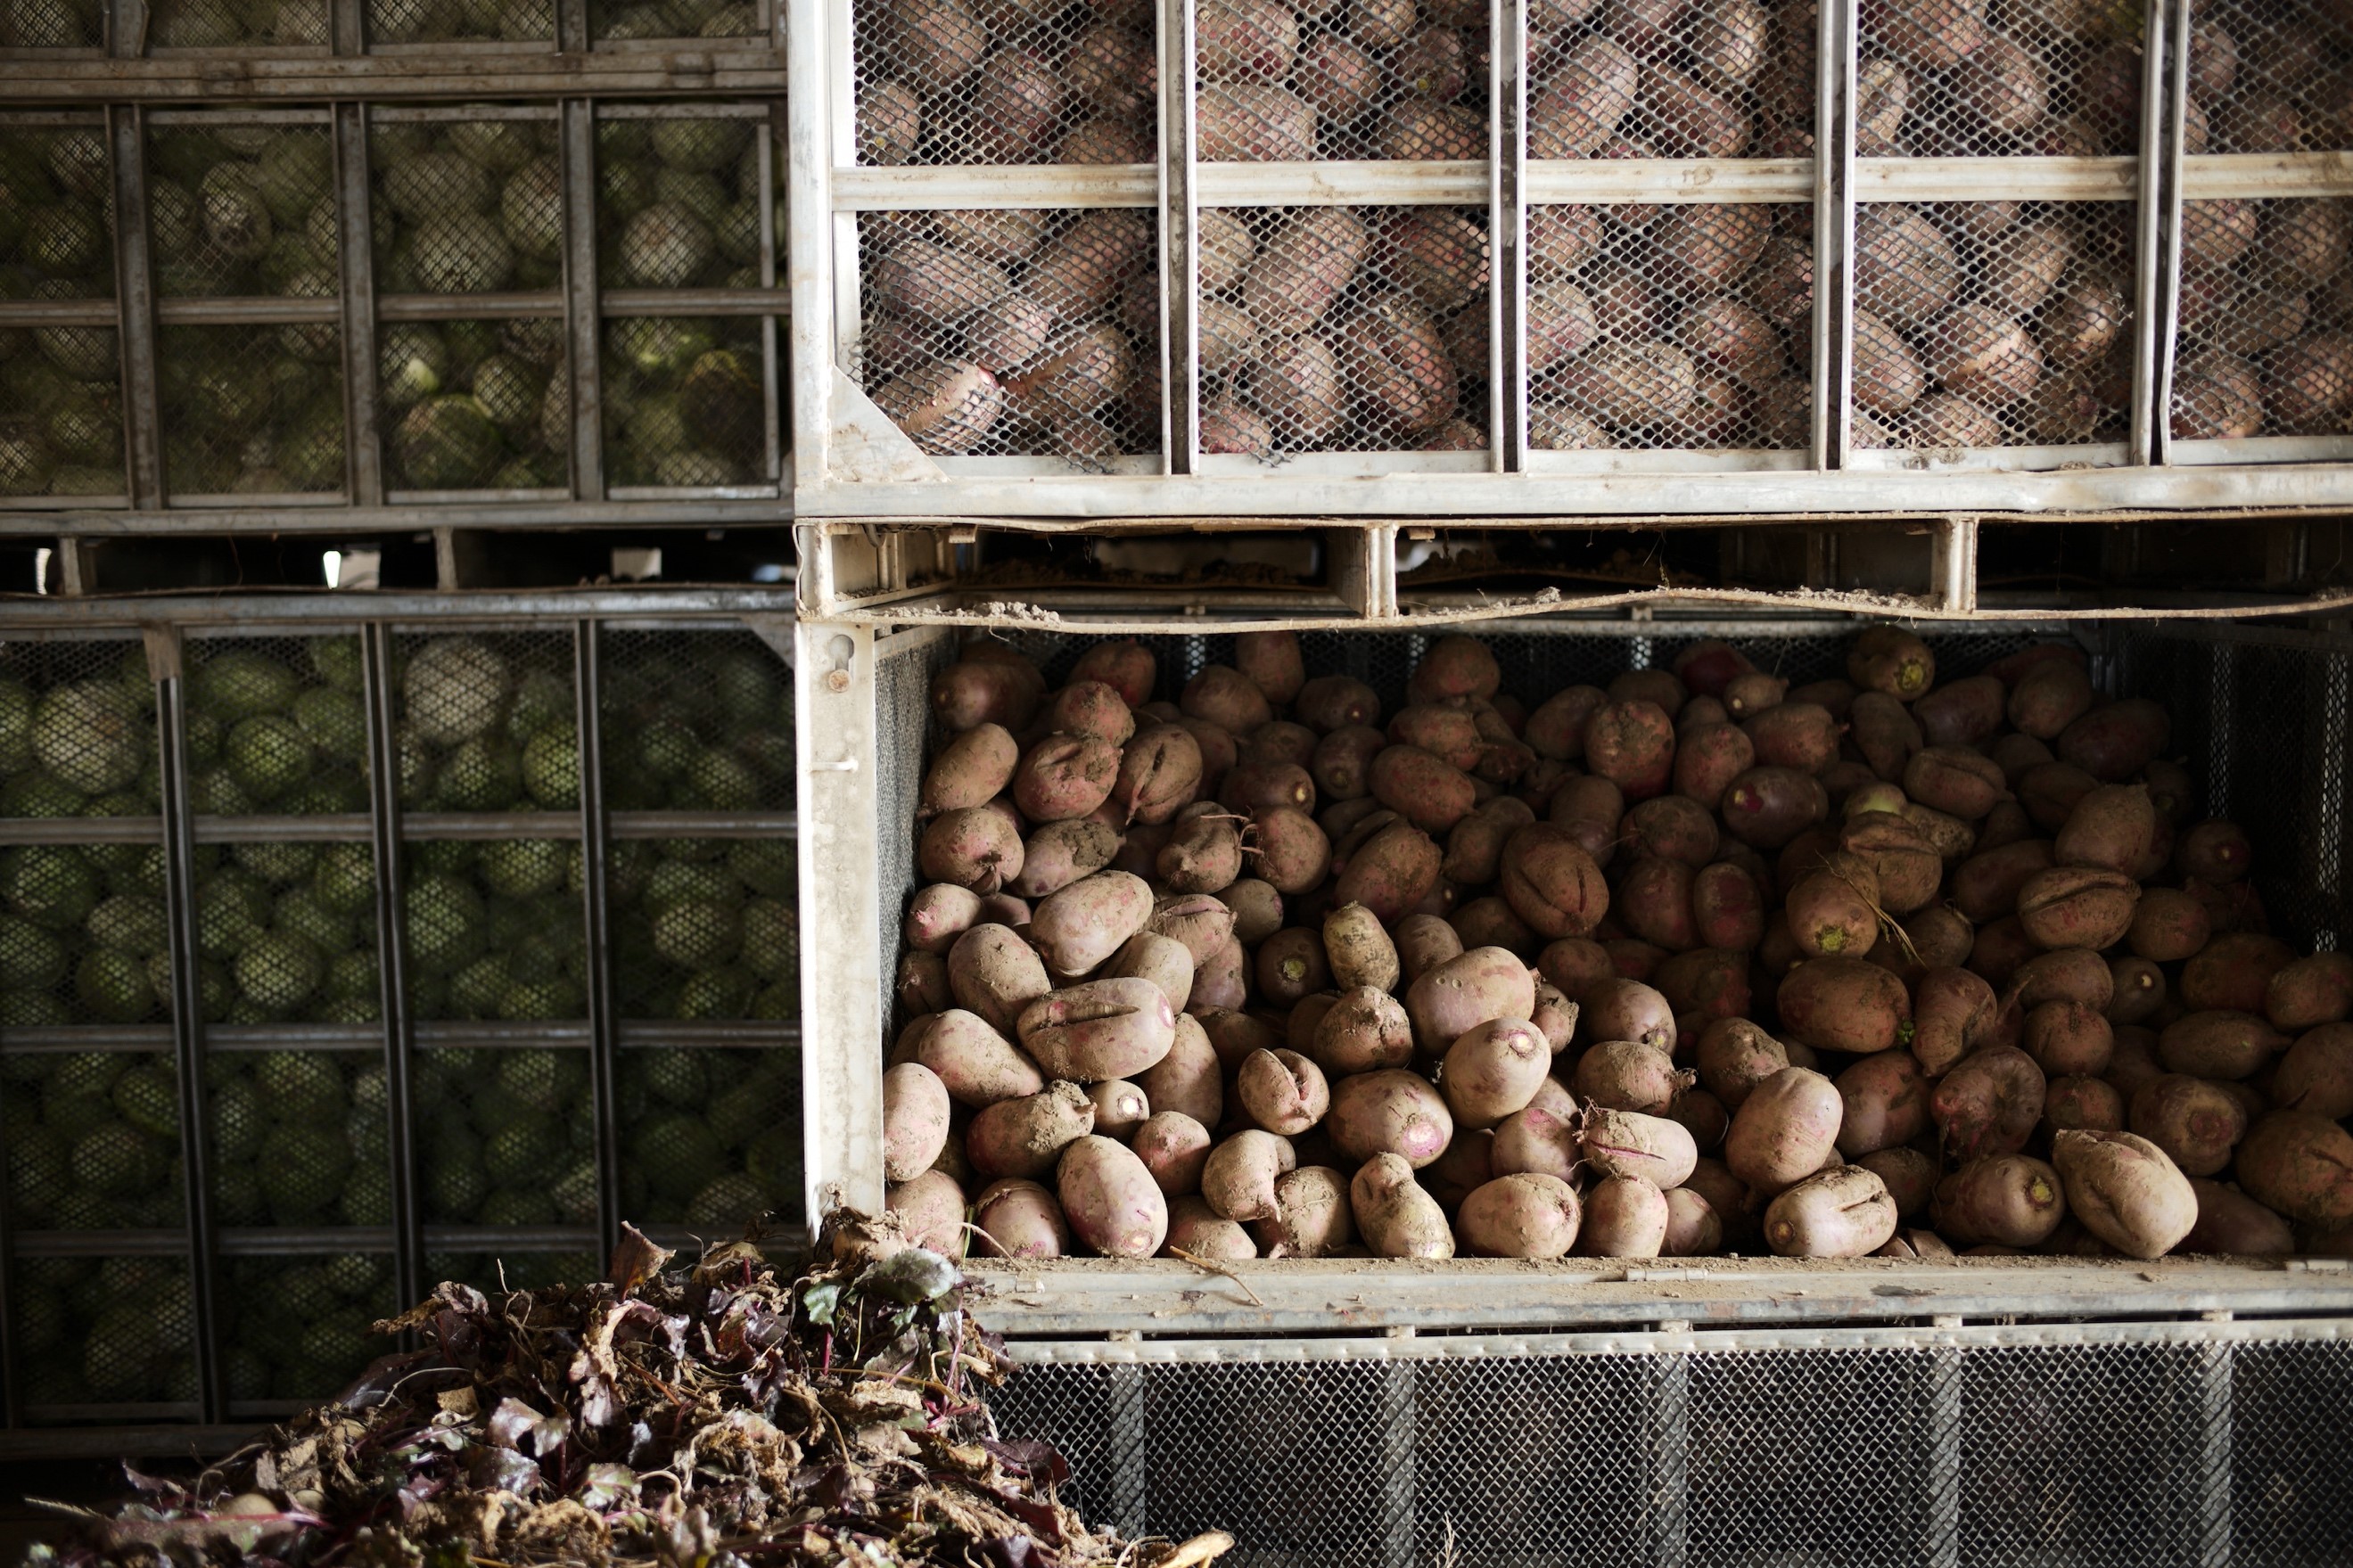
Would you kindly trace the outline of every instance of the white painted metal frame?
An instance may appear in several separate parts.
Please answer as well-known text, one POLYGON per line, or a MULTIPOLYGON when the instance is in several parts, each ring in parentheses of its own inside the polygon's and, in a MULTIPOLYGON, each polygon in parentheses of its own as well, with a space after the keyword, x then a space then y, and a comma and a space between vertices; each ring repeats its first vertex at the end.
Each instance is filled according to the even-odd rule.
POLYGON ((803 517, 1054 519, 1257 515, 1512 517, 2181 510, 2353 504, 2353 436, 2172 443, 2165 432, 2179 287, 2179 202, 2208 194, 2353 198, 2353 161, 2336 153, 2185 156, 2187 0, 2149 7, 2141 150, 2137 157, 1903 159, 1854 156, 1855 0, 1821 5, 1815 159, 1530 161, 1526 147, 1525 0, 1494 0, 1490 48, 1491 157, 1480 163, 1201 163, 1195 155, 1191 3, 1160 5, 1160 162, 1106 167, 860 167, 855 147, 853 0, 790 0, 796 512, 803 517), (861 323, 858 214, 961 207, 1154 208, 1160 223, 1166 438, 1160 454, 1092 472, 1053 458, 927 458, 889 426, 845 374, 861 323), (1324 453, 1265 461, 1198 454, 1191 223, 1200 205, 1473 205, 1487 208, 1492 238, 1490 445, 1485 453, 1324 453), (1519 331, 1525 294, 1525 226, 1531 203, 1810 203, 1816 210, 1815 413, 1811 451, 1528 451, 1527 386, 1519 331), (2094 446, 2009 447, 1933 454, 1852 448, 1849 255, 1859 201, 2019 199, 2132 202, 2137 209, 2137 371, 2129 439, 2094 446))

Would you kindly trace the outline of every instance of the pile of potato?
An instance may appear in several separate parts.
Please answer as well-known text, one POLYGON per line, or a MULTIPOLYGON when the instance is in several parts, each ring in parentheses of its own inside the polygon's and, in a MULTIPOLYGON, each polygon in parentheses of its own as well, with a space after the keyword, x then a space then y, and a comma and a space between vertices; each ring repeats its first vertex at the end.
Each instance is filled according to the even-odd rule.
POLYGON ((884 1079, 888 1201, 937 1247, 1014 1255, 1651 1257, 1764 1251, 1806 1258, 2343 1250, 2353 1215, 2353 954, 2298 954, 2268 934, 2239 827, 2201 818, 2158 704, 2095 693, 2075 646, 2040 644, 1941 685, 1929 647, 1884 625, 1859 633, 1841 678, 1794 687, 1721 641, 1693 643, 1673 662, 1522 700, 1477 639, 1435 641, 1393 714, 1361 680, 1308 674, 1290 634, 1251 634, 1162 701, 1153 653, 1134 640, 1087 647, 1058 690, 1018 652, 977 641, 932 687, 940 746, 922 782, 916 891, 897 982, 903 1019, 884 1079))

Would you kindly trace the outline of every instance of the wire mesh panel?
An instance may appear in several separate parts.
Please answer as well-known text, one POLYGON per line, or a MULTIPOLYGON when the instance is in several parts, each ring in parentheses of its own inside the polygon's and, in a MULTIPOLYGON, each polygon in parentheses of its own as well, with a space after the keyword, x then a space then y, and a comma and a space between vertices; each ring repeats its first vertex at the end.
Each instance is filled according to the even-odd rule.
POLYGON ((762 183, 759 120, 739 116, 607 117, 596 126, 599 279, 604 287, 627 289, 755 288, 761 284, 758 269, 764 225, 774 225, 773 205, 762 183))
POLYGON ((0 641, 0 816, 28 817, 152 816, 160 809, 161 785, 153 689, 142 643, 111 638, 0 641))
POLYGON ((396 1349, 394 1339, 375 1335, 371 1326, 410 1304, 396 1300, 391 1257, 385 1253, 349 1252, 236 1258, 227 1262, 224 1279, 224 1378, 232 1405, 307 1405, 332 1398, 374 1360, 396 1349))
POLYGON ((1528 444, 1538 450, 1651 449, 1803 449, 1810 447, 1812 290, 1811 208, 1794 205, 1535 205, 1528 216, 1530 276, 1526 319, 1530 391, 1528 444))
POLYGON ((33 1027, 81 1024, 135 1025, 168 1018, 172 1004, 161 858, 156 845, 123 842, 88 845, 26 844, 0 849, 0 1005, 6 1026, 33 1027))
MULTIPOLYGON (((1151 8, 1133 4, 1077 7, 1021 0, 890 0, 854 11, 859 162, 880 164, 1135 163, 1149 161, 1156 145, 1157 65, 1151 8)), ((1298 27, 1287 10, 1269 5, 1262 18, 1278 36, 1286 25, 1295 47, 1298 27)), ((1312 110, 1307 136, 1312 157, 1312 110)))
POLYGON ((2344 74, 2353 58, 2353 32, 2341 13, 2328 6, 2285 6, 2233 0, 2210 5, 2201 0, 2191 6, 2189 114, 2184 144, 2189 153, 2248 153, 2337 150, 2353 143, 2353 127, 2344 74))
POLYGON ((11 1219, 19 1231, 100 1231, 176 1227, 183 1219, 179 1159, 178 1090, 172 1058, 161 1053, 94 1050, 86 1052, 10 1055, 5 1059, 5 1090, 11 1219))
POLYGON ((2136 8, 2024 3, 1990 6, 1970 0, 1944 5, 1863 7, 1856 96, 1856 151, 1864 157, 2094 156, 2137 151, 2142 79, 2139 11, 2136 8))
POLYGON ((586 1016, 586 959, 577 842, 558 837, 476 842, 459 840, 423 841, 406 846, 405 922, 411 1009, 419 1019, 524 1022, 574 1021, 586 1016))
POLYGON ((493 41, 516 42, 551 41, 555 34, 554 0, 368 0, 367 28, 371 41, 377 44, 422 45, 493 41))
MULTIPOLYGON (((1788 5, 1774 12, 1752 0, 1720 5, 1625 4, 1599 7, 1586 28, 1563 27, 1540 7, 1530 10, 1528 154, 1531 159, 1803 157, 1811 153, 1815 93, 1815 20, 1811 5, 1788 5)), ((1580 19, 1573 5, 1560 20, 1580 19)))
POLYGON ((785 839, 700 839, 617 842, 609 847, 607 893, 612 910, 614 995, 620 1016, 630 1018, 788 1020, 799 1016, 796 855, 785 839))
POLYGON ((879 405, 923 450, 944 455, 1054 457, 1097 467, 1120 457, 1155 452, 1159 447, 1158 304, 1152 288, 1156 244, 1151 214, 1141 209, 1071 211, 993 209, 863 215, 860 221, 866 321, 851 369, 879 405))
POLYGON ((165 327, 157 334, 165 481, 177 500, 204 495, 341 494, 345 486, 346 460, 339 326, 330 321, 260 327, 186 325, 165 327))
POLYGON ((756 36, 762 31, 759 7, 744 0, 591 0, 588 16, 593 36, 601 43, 701 37, 715 38, 756 36))
POLYGON ((2353 249, 2353 203, 2330 199, 2251 200, 2228 197, 2183 203, 2179 358, 2174 372, 2170 425, 2177 440, 2231 441, 2258 436, 2341 436, 2353 429, 2353 337, 2345 330, 2353 298, 2346 263, 2353 249))
MULTIPOLYGON (((100 126, 47 128, 0 127, 0 301, 88 301, 93 310, 88 321, 0 326, 0 496, 113 497, 124 491, 124 437, 118 334, 111 323, 115 289, 111 162, 100 126)), ((0 13, 0 37, 6 35, 5 13, 0 13)))
POLYGON ((561 279, 562 195, 556 160, 557 126, 554 116, 387 121, 379 110, 369 129, 375 281, 383 294, 461 294, 554 289, 561 279))
POLYGON ((2134 380, 2131 294, 2135 263, 2134 210, 2128 204, 2003 201, 1864 205, 1856 218, 1853 351, 1854 447, 1932 454, 1996 447, 2073 447, 2127 438, 2134 380))
POLYGON ((214 1043, 206 1059, 212 1134, 211 1198, 216 1223, 221 1226, 292 1227, 386 1226, 391 1223, 386 1085, 380 1044, 349 1050, 297 1049, 231 1050, 214 1043))
POLYGON ((206 118, 154 127, 149 136, 149 221, 157 292, 164 297, 333 298, 338 291, 338 228, 332 188, 332 152, 326 125, 253 124, 206 118))
POLYGON ((586 1049, 582 1047, 512 1047, 494 1048, 438 1047, 422 1050, 416 1058, 416 1108, 421 1202, 426 1223, 510 1227, 595 1224, 596 1216, 595 1136, 586 1049))
POLYGON ((113 297, 111 163, 101 127, 95 125, 54 129, 0 127, 0 265, 14 291, 37 289, 47 298, 105 299, 113 297))
POLYGON ((602 392, 606 404, 606 469, 608 482, 618 487, 716 488, 776 479, 767 385, 773 377, 768 357, 773 338, 759 317, 622 317, 606 322, 602 392))
POLYGON ((1410 4, 1371 4, 1350 8, 1245 2, 1200 7, 1197 26, 1197 154, 1203 163, 1336 160, 1482 161, 1488 154, 1489 7, 1480 0, 1458 0, 1418 8, 1410 4))
POLYGON ((144 1255, 106 1258, 21 1256, 12 1261, 11 1289, 25 1414, 36 1425, 182 1416, 194 1411, 197 1386, 193 1305, 187 1267, 180 1258, 144 1255))
POLYGON ((323 52, 329 41, 325 0, 157 0, 147 26, 146 38, 150 47, 158 50, 216 49, 238 44, 323 52))
POLYGON ((37 49, 90 49, 102 45, 104 35, 104 5, 95 0, 11 0, 0 8, 0 48, 37 49))
POLYGON ((764 1213, 774 1213, 781 1224, 803 1223, 798 1052, 775 1047, 716 1048, 658 1046, 624 1051, 617 1062, 622 1137, 622 1207, 638 1223, 685 1228, 713 1242, 733 1238, 764 1213))
POLYGON ((765 642, 748 631, 622 630, 603 632, 601 689, 607 805, 613 810, 766 811, 791 808, 795 800, 792 673, 765 642))
POLYGON ((554 809, 568 797, 576 804, 577 748, 572 635, 565 630, 499 633, 405 633, 395 638, 397 678, 393 700, 401 749, 400 798, 406 809, 463 812, 554 809))
POLYGON ((198 872, 196 921, 200 986, 207 1021, 243 1025, 295 1022, 364 1025, 381 1016, 376 975, 377 923, 372 903, 351 908, 350 895, 364 890, 372 897, 372 878, 360 875, 353 851, 366 846, 246 841, 231 845, 210 869, 198 872))
MULTIPOLYGON (((193 802, 199 816, 332 815, 366 812, 367 720, 364 704, 361 643, 356 634, 342 633, 307 637, 197 637, 185 642, 187 687, 185 730, 193 802)), ((258 860, 268 880, 289 885, 311 873, 292 867, 295 850, 312 857, 324 847, 307 844, 229 846, 231 858, 258 860), (290 860, 281 872, 269 867, 269 857, 284 851, 290 860)), ((372 870, 361 885, 330 889, 332 907, 348 915, 366 909, 373 895, 372 870)), ((348 869, 345 857, 318 857, 340 875, 348 869)))
POLYGON ((560 489, 569 480, 571 406, 563 323, 553 317, 396 323, 383 329, 378 335, 378 395, 387 483, 410 492, 560 489))
POLYGON ((1309 206, 1208 210, 1201 215, 1201 450, 1265 458, 1306 452, 1479 449, 1488 438, 1475 422, 1482 403, 1465 400, 1465 384, 1484 384, 1488 332, 1489 249, 1484 213, 1479 208, 1309 206))
POLYGON ((1976 1345, 1360 1360, 1025 1365, 990 1402, 1000 1435, 1052 1443, 1073 1469, 1062 1495, 1092 1520, 1173 1536, 1221 1528, 1240 1538, 1230 1560, 1255 1564, 1651 1564, 2168 1563, 2218 1559, 2299 1565, 2340 1560, 2353 1489, 2342 1473, 2342 1393, 2353 1346, 2334 1340, 2295 1343, 1976 1345))

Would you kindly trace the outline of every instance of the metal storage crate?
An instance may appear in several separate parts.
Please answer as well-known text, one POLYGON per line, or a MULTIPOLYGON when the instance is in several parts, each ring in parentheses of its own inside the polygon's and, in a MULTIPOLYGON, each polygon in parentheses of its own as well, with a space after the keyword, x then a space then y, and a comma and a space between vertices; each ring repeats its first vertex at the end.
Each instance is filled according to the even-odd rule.
POLYGON ((22 532, 343 530, 442 525, 772 521, 784 501, 779 103, 735 98, 672 102, 571 100, 437 105, 359 100, 322 108, 0 110, 0 183, 13 215, 0 237, 0 525, 22 532))
MULTIPOLYGON (((1688 1563, 2328 1562, 2340 1555, 2353 1501, 2341 1476, 2353 1283, 2343 1261, 1974 1259, 1950 1265, 1737 1258, 1412 1263, 1343 1258, 1239 1265, 1231 1277, 1175 1260, 968 1264, 986 1289, 975 1310, 1023 1368, 992 1405, 1004 1435, 1050 1440, 1071 1460, 1071 1494, 1091 1517, 1159 1534, 1230 1529, 1247 1563, 1386 1565, 1474 1562, 1688 1563)), ((2353 637, 2256 623, 2040 620, 2021 616, 1919 624, 1946 673, 1965 674, 2032 639, 2077 636, 2103 689, 2161 699, 2215 809, 2236 816, 2258 844, 2298 847, 2263 858, 2256 875, 2274 926, 2298 942, 2337 946, 2353 911, 2342 869, 2348 813, 2343 708, 2353 637)), ((880 1090, 902 905, 914 886, 913 804, 928 743, 930 679, 955 658, 959 627, 892 623, 887 607, 864 624, 805 624, 807 843, 812 877, 877 892, 811 931, 811 962, 839 984, 811 998, 807 1035, 842 1110, 811 1142, 854 1203, 880 1198, 880 1090)), ((1720 636, 1797 682, 1839 669, 1853 619, 1662 611, 1646 622, 1556 616, 1472 627, 1498 655, 1508 690, 1535 691, 1670 660, 1690 640, 1720 636)), ((1042 630, 1007 615, 994 631, 1057 675, 1102 626, 1145 637, 1166 692, 1228 652, 1218 618, 1173 630, 1169 616, 1094 607, 1042 630)), ((1362 678, 1394 703, 1431 632, 1303 630, 1309 668, 1362 678)))
POLYGON ((0 645, 0 1133, 9 1173, 0 1215, 0 1365, 10 1426, 254 1419, 329 1395, 387 1346, 366 1331, 446 1277, 522 1286, 594 1277, 622 1218, 671 1241, 729 1236, 765 1210, 787 1232, 805 1224, 793 677, 788 628, 769 596, 599 594, 558 600, 178 601, 21 608, 0 645))
POLYGON ((2016 4, 1990 7, 1450 5, 1225 8, 1094 9, 808 0, 792 12, 799 273, 795 314, 797 504, 804 516, 985 518, 1747 515, 1910 511, 2147 511, 2342 502, 2353 376, 2334 315, 2346 275, 2340 28, 2272 0, 2103 12, 2016 4))
POLYGON ((8 65, 10 98, 52 101, 121 97, 152 103, 217 100, 224 96, 282 102, 390 95, 416 99, 480 98, 513 92, 621 94, 685 90, 776 91, 784 87, 779 20, 774 0, 297 0, 237 4, 223 0, 13 0, 0 14, 0 61, 8 65))

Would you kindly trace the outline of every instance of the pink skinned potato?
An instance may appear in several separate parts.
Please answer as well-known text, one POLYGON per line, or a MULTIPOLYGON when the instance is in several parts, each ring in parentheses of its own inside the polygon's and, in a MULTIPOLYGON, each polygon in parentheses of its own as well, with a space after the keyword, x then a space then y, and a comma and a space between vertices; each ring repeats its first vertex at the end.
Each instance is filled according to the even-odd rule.
POLYGON ((965 1195, 955 1178, 944 1170, 927 1169, 906 1182, 886 1187, 884 1207, 900 1217, 908 1241, 955 1259, 965 1256, 966 1241, 965 1195))
POLYGON ((1419 1170, 1437 1160, 1455 1136, 1454 1118, 1444 1098, 1426 1079, 1409 1071, 1391 1068, 1343 1077, 1334 1087, 1326 1127, 1335 1146, 1351 1159, 1361 1163, 1382 1152, 1398 1153, 1419 1170))
POLYGON ((1008 1179, 992 1183, 975 1198, 972 1222, 977 1250, 987 1256, 1027 1260, 1046 1260, 1066 1256, 1071 1251, 1072 1235, 1055 1194, 1039 1183, 1025 1179, 1008 1179))
POLYGON ((1557 1177, 1525 1173, 1497 1177, 1474 1189, 1461 1200, 1453 1226, 1459 1247, 1471 1256, 1549 1259, 1566 1256, 1578 1237, 1583 1209, 1575 1189, 1557 1177))
POLYGON ((1130 1258, 1149 1258, 1158 1251, 1166 1239, 1168 1215, 1166 1198, 1149 1171, 1128 1147, 1108 1138, 1091 1134, 1076 1140, 1063 1151, 1056 1168, 1056 1193, 1073 1236, 1092 1250, 1112 1257, 1130 1258))
POLYGON ((1733 1117, 1724 1147, 1724 1162, 1734 1174, 1758 1190, 1775 1192, 1790 1185, 1820 1168, 1833 1153, 1844 1110, 1834 1081, 1817 1071, 1795 1067, 1786 1068, 1756 1085, 1733 1117))
POLYGON ((2072 1130, 2054 1134, 2052 1161, 2063 1181, 2070 1214, 2099 1240, 2126 1256, 2147 1259, 2162 1256, 2190 1233, 2198 1218, 2197 1197, 2187 1178, 2158 1147, 2129 1132, 2099 1133, 2072 1130))

